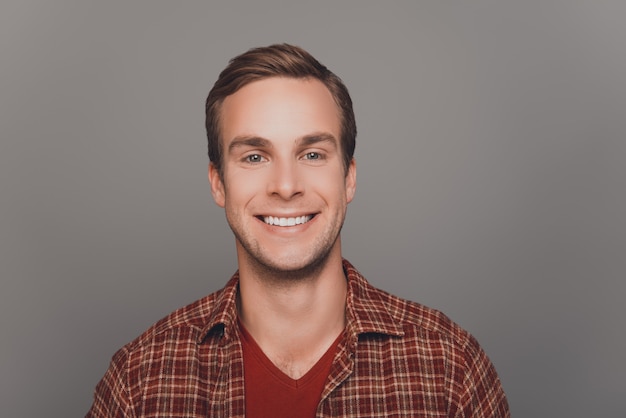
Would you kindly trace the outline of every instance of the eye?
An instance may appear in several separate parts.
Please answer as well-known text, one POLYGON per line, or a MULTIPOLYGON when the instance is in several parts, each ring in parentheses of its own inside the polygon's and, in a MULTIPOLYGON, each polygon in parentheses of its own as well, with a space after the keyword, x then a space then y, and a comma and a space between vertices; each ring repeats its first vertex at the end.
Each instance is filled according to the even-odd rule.
POLYGON ((308 152, 304 155, 304 159, 311 160, 318 160, 322 159, 322 155, 320 153, 316 152, 308 152))
POLYGON ((249 163, 259 163, 263 161, 263 157, 259 154, 250 154, 245 157, 244 160, 249 163))

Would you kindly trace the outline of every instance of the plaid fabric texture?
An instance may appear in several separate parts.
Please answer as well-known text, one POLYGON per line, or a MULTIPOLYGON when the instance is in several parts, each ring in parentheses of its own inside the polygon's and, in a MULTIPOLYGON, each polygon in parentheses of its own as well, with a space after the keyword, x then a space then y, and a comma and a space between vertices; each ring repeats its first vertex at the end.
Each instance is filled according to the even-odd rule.
MULTIPOLYGON (((317 411, 317 417, 407 417, 510 418, 507 401, 494 367, 474 338, 439 312, 399 298, 373 287, 344 259, 344 269, 348 278, 347 325, 344 338, 339 344, 317 411)), ((86 417, 245 417, 243 357, 237 324, 236 295, 238 287, 237 272, 223 289, 174 312, 154 325, 138 338, 125 346, 115 354, 105 375, 96 387, 94 402, 86 417)))

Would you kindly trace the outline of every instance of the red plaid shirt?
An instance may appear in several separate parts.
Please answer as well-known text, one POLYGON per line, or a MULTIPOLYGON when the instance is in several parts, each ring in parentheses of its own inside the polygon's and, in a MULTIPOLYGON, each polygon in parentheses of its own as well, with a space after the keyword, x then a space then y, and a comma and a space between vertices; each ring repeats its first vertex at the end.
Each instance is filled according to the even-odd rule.
MULTIPOLYGON (((439 312, 399 298, 373 287, 345 260, 344 267, 348 281, 345 338, 340 342, 317 409, 317 417, 486 417, 501 418, 510 417, 507 401, 494 367, 474 338, 439 312)), ((245 415, 243 358, 237 323, 236 297, 238 286, 237 272, 223 289, 170 314, 115 354, 108 370, 96 388, 94 402, 86 417, 241 417, 245 415)))

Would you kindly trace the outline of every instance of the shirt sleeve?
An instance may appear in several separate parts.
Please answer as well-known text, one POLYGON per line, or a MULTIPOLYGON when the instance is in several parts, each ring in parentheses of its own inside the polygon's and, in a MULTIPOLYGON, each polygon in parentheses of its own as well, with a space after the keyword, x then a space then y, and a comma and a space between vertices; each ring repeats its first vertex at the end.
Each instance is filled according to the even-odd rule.
POLYGON ((128 355, 124 349, 120 349, 113 357, 108 369, 103 377, 96 387, 94 395, 94 401, 89 411, 86 415, 86 418, 126 418, 135 416, 131 407, 130 397, 127 382, 127 366, 128 355))
POLYGON ((470 341, 469 348, 467 352, 467 368, 464 380, 463 388, 455 418, 510 418, 510 413, 508 403, 499 378, 493 365, 485 353, 474 338, 470 336, 470 341))

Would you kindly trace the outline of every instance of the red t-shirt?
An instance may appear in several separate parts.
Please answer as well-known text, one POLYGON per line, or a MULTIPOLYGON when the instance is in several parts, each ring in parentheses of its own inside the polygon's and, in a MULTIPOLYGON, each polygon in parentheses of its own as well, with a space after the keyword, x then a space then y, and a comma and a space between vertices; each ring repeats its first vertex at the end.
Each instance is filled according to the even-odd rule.
POLYGON ((305 375, 298 379, 292 379, 273 364, 239 321, 244 362, 245 402, 246 414, 247 418, 315 417, 316 412, 326 380, 329 374, 333 358, 339 341, 343 334, 340 335, 321 358, 305 375))

